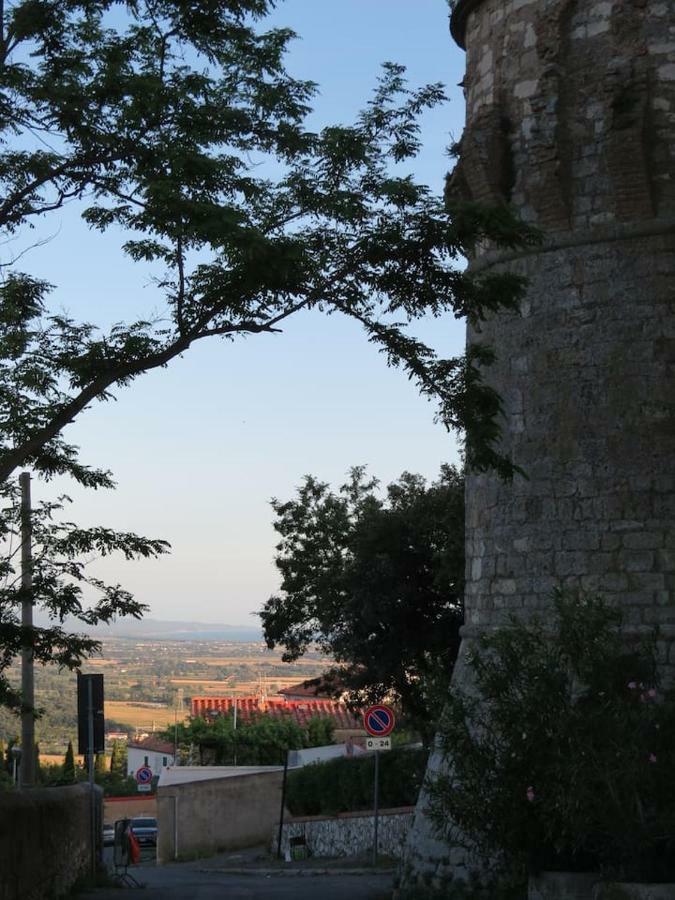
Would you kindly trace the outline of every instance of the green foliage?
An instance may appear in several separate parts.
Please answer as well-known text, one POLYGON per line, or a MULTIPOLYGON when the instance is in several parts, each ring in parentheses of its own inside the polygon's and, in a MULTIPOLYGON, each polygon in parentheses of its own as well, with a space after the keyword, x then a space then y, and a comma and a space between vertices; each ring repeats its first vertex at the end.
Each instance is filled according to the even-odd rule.
MULTIPOLYGON (((374 794, 374 758, 371 754, 357 757, 344 757, 305 766, 288 774, 287 791, 287 806, 292 815, 333 815, 337 813, 372 809, 374 794)), ((380 772, 379 804, 381 809, 415 805, 424 776, 428 754, 426 750, 402 748, 380 754, 379 768, 380 772)))
POLYGON ((316 716, 310 719, 305 731, 290 717, 278 718, 261 714, 244 722, 240 718, 235 729, 233 715, 219 715, 208 719, 199 717, 191 719, 189 723, 179 723, 175 731, 172 727, 164 733, 165 739, 173 741, 175 735, 180 751, 189 756, 191 749, 197 748, 200 764, 283 765, 288 750, 325 745, 332 742, 334 723, 330 718, 316 716))
MULTIPOLYGON (((289 750, 321 745, 331 731, 331 727, 318 717, 310 720, 308 730, 304 730, 290 717, 278 718, 261 714, 243 722, 240 717, 235 730, 233 715, 216 715, 208 719, 199 717, 191 719, 189 723, 179 723, 176 729, 177 742, 182 754, 189 757, 192 751, 197 751, 199 764, 230 765, 283 765, 289 750)), ((170 728, 163 734, 167 740, 174 741, 174 729, 170 728)))
POLYGON ((72 741, 69 741, 63 764, 63 777, 65 781, 72 782, 76 780, 75 759, 72 741))
MULTIPOLYGON (((134 776, 128 776, 124 773, 116 773, 104 772, 96 776, 96 783, 103 789, 104 797, 134 796, 138 796, 138 787, 134 776)), ((155 790, 156 786, 153 782, 153 794, 155 790)))
MULTIPOLYGON (((6 245, 68 202, 79 203, 83 219, 93 228, 119 236, 123 253, 144 267, 149 264, 160 295, 158 312, 101 330, 48 307, 51 285, 17 268, 22 254, 4 264, 0 287, 0 485, 3 489, 0 540, 15 536, 15 496, 8 480, 18 467, 28 466, 46 478, 62 473, 89 487, 112 487, 111 473, 85 465, 61 433, 80 413, 145 372, 165 366, 200 340, 216 336, 229 340, 276 333, 294 314, 313 309, 342 314, 359 323, 390 365, 401 368, 436 405, 443 424, 465 432, 467 461, 479 469, 493 467, 507 477, 514 468, 498 451, 500 399, 480 378, 490 359, 490 348, 474 347, 467 357, 442 359, 410 332, 415 320, 449 313, 477 322, 499 308, 516 308, 524 283, 511 275, 475 274, 457 268, 458 261, 481 236, 512 246, 532 241, 532 232, 503 209, 454 218, 437 196, 406 172, 419 149, 419 114, 444 100, 440 85, 409 89, 402 66, 387 64, 369 102, 353 124, 311 132, 304 125, 316 87, 287 74, 283 57, 293 33, 286 29, 261 30, 258 23, 274 6, 269 0, 164 0, 160 3, 100 0, 16 0, 0 14, 0 230, 6 245)), ((98 646, 96 641, 62 630, 66 615, 88 625, 110 622, 116 615, 140 615, 143 607, 118 585, 107 585, 86 574, 82 562, 88 553, 121 552, 128 558, 160 555, 167 545, 133 535, 51 522, 59 503, 41 507, 36 599, 56 624, 24 635, 16 615, 21 600, 10 552, 0 568, 0 704, 18 708, 21 700, 4 673, 22 646, 30 646, 37 660, 76 669, 98 646), (100 598, 85 611, 81 603, 85 584, 100 598)))
POLYGON ((107 774, 107 768, 106 757, 104 753, 97 753, 95 756, 94 770, 95 778, 98 782, 99 779, 107 774))
POLYGON ((281 537, 275 562, 281 576, 281 593, 270 598, 260 613, 268 647, 284 646, 284 660, 295 660, 315 644, 340 664, 327 676, 338 694, 347 688, 352 704, 361 705, 396 695, 410 721, 430 741, 435 727, 431 708, 441 709, 459 645, 459 631, 463 618, 464 558, 464 480, 455 468, 443 466, 438 480, 428 486, 422 477, 406 473, 388 487, 385 500, 376 495, 377 480, 367 478, 364 467, 352 468, 349 481, 337 491, 307 475, 294 500, 283 503, 274 499, 275 529, 281 537))
POLYGON ((274 5, 266 0, 212 0, 197 4, 176 0, 116 3, 113 16, 109 0, 69 0, 59 3, 18 0, 5 10, 0 48, 0 230, 10 236, 72 200, 88 204, 81 214, 93 228, 119 235, 125 255, 143 265, 150 263, 165 304, 156 317, 117 324, 105 333, 46 308, 49 285, 9 265, 0 288, 0 482, 19 466, 29 465, 48 475, 67 472, 88 485, 110 484, 110 474, 85 467, 60 432, 89 404, 153 368, 162 367, 202 338, 270 335, 300 310, 317 309, 352 317, 391 365, 402 368, 436 406, 443 424, 466 432, 468 462, 510 474, 513 467, 497 450, 499 399, 479 378, 488 355, 479 347, 466 358, 440 359, 408 329, 415 320, 448 312, 477 321, 499 308, 516 308, 524 286, 511 275, 469 273, 456 264, 481 236, 516 246, 532 241, 532 232, 502 208, 456 222, 440 198, 406 172, 420 148, 418 116, 445 99, 439 84, 409 90, 402 67, 387 63, 369 102, 352 125, 327 127, 317 134, 304 127, 316 86, 288 76, 283 58, 292 33, 286 29, 261 30, 257 23, 274 5), (35 134, 49 133, 49 143, 36 142, 35 134))
POLYGON ((124 776, 126 774, 128 753, 127 745, 125 741, 115 740, 112 743, 110 765, 110 775, 124 776))
POLYGON ((329 717, 315 716, 309 720, 307 727, 307 747, 315 747, 326 746, 333 743, 335 727, 334 720, 329 717))
POLYGON ((484 636, 466 658, 473 680, 471 689, 454 689, 439 731, 449 770, 430 785, 432 814, 439 829, 456 841, 468 840, 486 857, 520 867, 583 869, 599 865, 621 880, 674 880, 675 788, 671 775, 675 761, 675 748, 671 739, 675 722, 675 696, 658 690, 654 640, 645 639, 628 645, 619 630, 620 615, 600 599, 559 594, 555 598, 555 621, 544 624, 538 617, 527 623, 513 619, 509 625, 484 636))

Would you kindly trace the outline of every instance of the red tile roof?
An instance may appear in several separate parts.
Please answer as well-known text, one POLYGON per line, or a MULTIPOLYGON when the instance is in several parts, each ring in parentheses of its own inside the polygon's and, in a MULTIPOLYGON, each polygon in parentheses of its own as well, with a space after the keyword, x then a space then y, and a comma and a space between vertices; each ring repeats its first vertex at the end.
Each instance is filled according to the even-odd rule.
MULTIPOLYGON (((291 685, 281 689, 277 693, 282 696, 289 698, 294 698, 315 700, 321 697, 326 697, 331 695, 328 685, 333 689, 333 683, 321 677, 306 680, 297 684, 291 685)), ((338 689, 341 689, 341 685, 336 685, 338 689)))
MULTIPOLYGON (((345 705, 337 701, 310 699, 299 701, 288 701, 281 699, 268 699, 263 701, 258 697, 237 697, 237 716, 245 721, 257 715, 265 714, 275 717, 292 717, 300 727, 305 727, 313 717, 328 717, 333 719, 336 728, 353 730, 362 728, 361 720, 354 716, 345 705)), ((205 716, 212 711, 228 713, 233 712, 235 697, 192 697, 192 717, 205 716)))
POLYGON ((159 738, 150 736, 143 739, 131 741, 127 744, 129 748, 142 749, 156 752, 164 754, 174 754, 174 745, 159 738))

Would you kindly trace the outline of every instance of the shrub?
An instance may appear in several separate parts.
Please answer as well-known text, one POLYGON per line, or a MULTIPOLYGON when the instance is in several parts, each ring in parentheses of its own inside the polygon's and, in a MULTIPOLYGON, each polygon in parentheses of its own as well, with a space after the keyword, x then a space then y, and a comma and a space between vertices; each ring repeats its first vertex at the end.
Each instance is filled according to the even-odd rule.
POLYGON ((430 785, 432 815, 440 829, 454 841, 468 843, 486 857, 536 868, 586 868, 593 862, 619 878, 657 881, 675 877, 675 784, 671 776, 675 765, 675 703, 672 693, 658 692, 654 635, 629 645, 619 629, 620 615, 599 599, 560 595, 555 596, 555 621, 546 625, 538 618, 528 623, 516 621, 483 637, 467 659, 473 684, 471 688, 453 690, 441 727, 441 744, 448 763, 447 772, 430 785))
MULTIPOLYGON (((344 757, 309 765, 288 774, 287 795, 287 806, 292 815, 333 815, 337 813, 372 809, 374 792, 374 756, 344 757)), ((414 805, 424 777, 428 755, 426 750, 401 748, 380 754, 379 804, 381 808, 414 805)))

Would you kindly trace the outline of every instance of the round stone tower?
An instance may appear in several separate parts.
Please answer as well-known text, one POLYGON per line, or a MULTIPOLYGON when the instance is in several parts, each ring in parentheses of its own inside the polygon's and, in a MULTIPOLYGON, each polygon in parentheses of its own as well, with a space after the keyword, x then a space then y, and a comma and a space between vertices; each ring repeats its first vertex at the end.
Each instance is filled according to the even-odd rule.
MULTIPOLYGON (((506 614, 545 613, 556 585, 598 593, 622 608, 626 629, 661 627, 660 660, 666 680, 675 672, 675 8, 674 0, 458 0, 452 5, 451 30, 455 41, 467 51, 466 89, 467 119, 457 166, 449 179, 449 194, 487 203, 507 203, 544 233, 543 246, 514 253, 483 250, 471 263, 473 270, 507 270, 526 276, 529 286, 519 314, 500 313, 467 340, 493 344, 499 359, 485 374, 504 400, 503 448, 527 475, 506 483, 489 474, 471 476, 467 483, 466 541, 467 569, 465 642, 503 621, 506 614)), ((462 858, 432 842, 421 799, 407 859, 416 872, 457 867, 462 858)), ((462 679, 461 659, 454 678, 462 679)))

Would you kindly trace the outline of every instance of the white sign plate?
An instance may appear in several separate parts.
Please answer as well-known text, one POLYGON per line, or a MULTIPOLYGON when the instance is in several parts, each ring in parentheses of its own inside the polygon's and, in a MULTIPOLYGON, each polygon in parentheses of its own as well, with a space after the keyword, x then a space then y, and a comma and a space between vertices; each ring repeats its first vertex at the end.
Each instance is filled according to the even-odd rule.
POLYGON ((391 749, 391 737, 366 737, 366 750, 377 750, 379 751, 391 749))
POLYGON ((143 784, 139 783, 138 782, 137 787, 138 792, 150 792, 151 790, 151 785, 149 784, 143 784))

